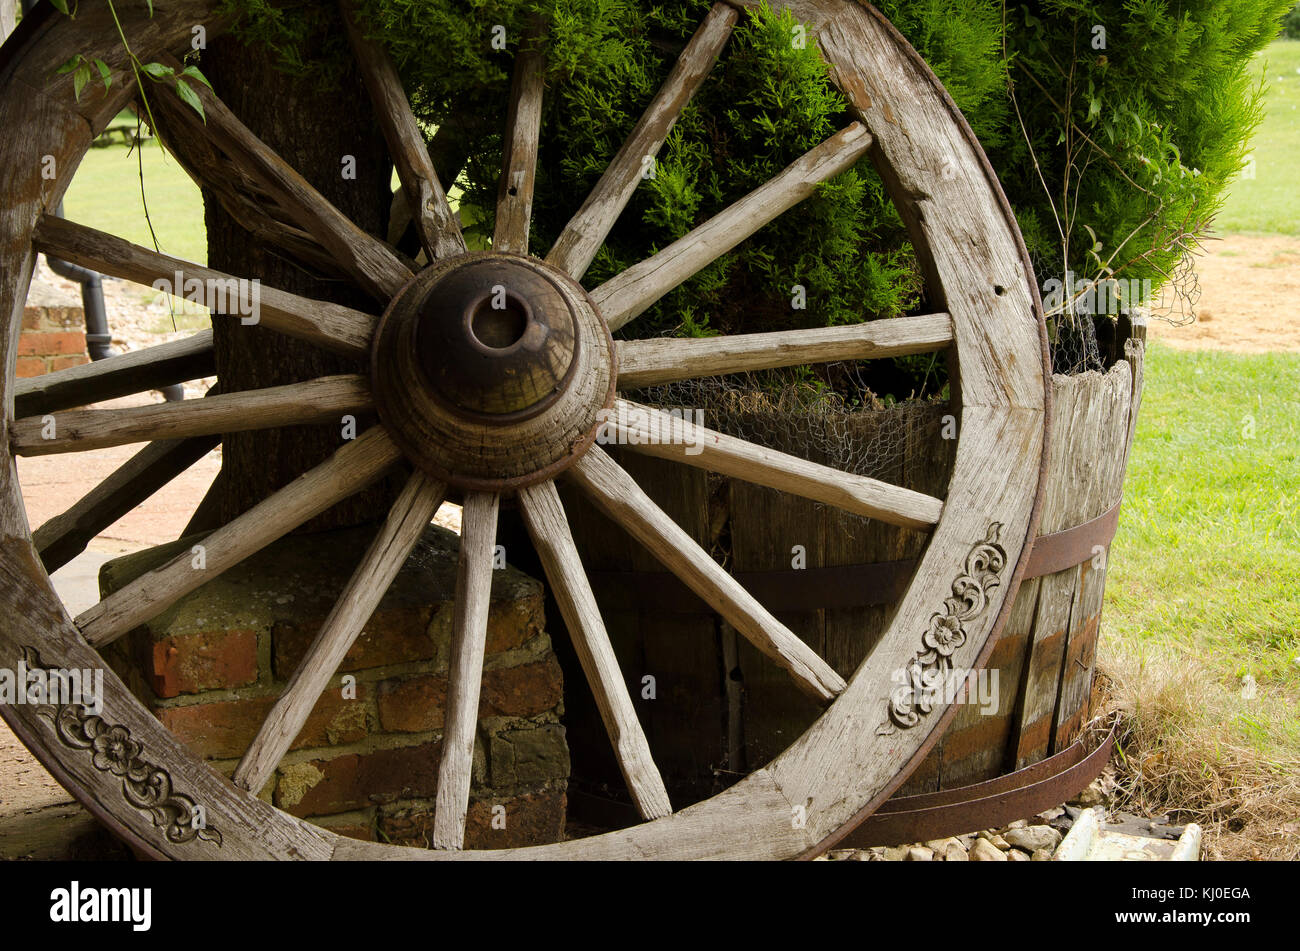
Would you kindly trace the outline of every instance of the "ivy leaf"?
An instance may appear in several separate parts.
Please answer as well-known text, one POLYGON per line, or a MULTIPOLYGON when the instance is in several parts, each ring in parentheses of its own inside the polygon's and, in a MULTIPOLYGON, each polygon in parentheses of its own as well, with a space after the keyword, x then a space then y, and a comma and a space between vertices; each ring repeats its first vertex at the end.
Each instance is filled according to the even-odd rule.
POLYGON ((95 59, 94 64, 98 70, 106 90, 111 88, 111 71, 105 62, 99 59, 95 59))
POLYGON ((192 78, 202 83, 215 92, 209 80, 204 75, 198 67, 194 65, 189 65, 184 68, 181 75, 192 78))
POLYGON ((51 0, 52 5, 60 12, 66 15, 71 15, 67 4, 67 0, 51 0))
POLYGON ((182 79, 178 79, 176 83, 176 90, 182 101, 191 106, 200 116, 206 124, 206 117, 202 103, 194 89, 182 79))
POLYGON ((160 81, 174 75, 174 69, 161 63, 155 62, 142 64, 140 69, 155 80, 160 81))
POLYGON ((73 73, 74 89, 74 98, 79 101, 80 94, 91 77, 91 70, 89 64, 82 62, 73 73))
POLYGON ((56 74, 65 74, 73 72, 79 66, 83 59, 82 54, 76 54, 56 69, 56 74))

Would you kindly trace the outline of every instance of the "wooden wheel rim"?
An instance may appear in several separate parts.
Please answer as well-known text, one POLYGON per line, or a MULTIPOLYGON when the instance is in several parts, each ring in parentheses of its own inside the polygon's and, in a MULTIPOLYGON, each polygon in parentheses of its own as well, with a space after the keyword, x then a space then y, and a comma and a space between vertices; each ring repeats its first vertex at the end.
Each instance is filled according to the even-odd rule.
MULTIPOLYGON (((791 0, 775 4, 810 24, 838 83, 876 139, 872 151, 921 255, 934 293, 950 313, 960 390, 961 429, 952 484, 932 539, 886 633, 824 715, 784 753, 728 790, 671 816, 596 837, 527 849, 469 853, 408 849, 347 840, 281 812, 220 776, 186 749, 107 670, 101 718, 58 718, 31 706, 0 707, 5 720, 68 790, 142 852, 168 858, 697 858, 788 858, 827 848, 845 826, 883 801, 925 755, 956 707, 936 708, 888 731, 893 675, 932 650, 934 624, 962 635, 946 642, 953 665, 973 670, 984 661, 1013 599, 1037 520, 1046 438, 1049 384, 1044 326, 1034 277, 1008 205, 968 126, 923 62, 873 8, 846 0, 791 0), (105 730, 125 738, 147 797, 127 795, 128 781, 85 751, 105 730), (185 823, 194 802, 204 805, 209 835, 194 835, 185 823)), ((0 343, 5 413, 0 436, 12 440, 14 371, 23 307, 34 264, 33 236, 43 211, 56 205, 72 175, 41 176, 49 155, 60 170, 74 170, 94 137, 126 103, 131 92, 117 44, 96 11, 84 11, 76 23, 47 15, 28 17, 0 55, 6 127, 31 130, 9 142, 14 199, 0 214, 0 297, 9 321, 0 343), (115 71, 110 95, 74 103, 70 77, 45 78, 75 52, 104 59, 115 71)), ((32 546, 11 451, 0 470, 0 607, 12 621, 0 633, 0 665, 14 669, 23 660, 64 669, 102 666, 63 608, 32 546)), ((219 30, 210 0, 157 1, 152 19, 139 3, 124 4, 123 23, 138 54, 188 48, 195 23, 219 30)))

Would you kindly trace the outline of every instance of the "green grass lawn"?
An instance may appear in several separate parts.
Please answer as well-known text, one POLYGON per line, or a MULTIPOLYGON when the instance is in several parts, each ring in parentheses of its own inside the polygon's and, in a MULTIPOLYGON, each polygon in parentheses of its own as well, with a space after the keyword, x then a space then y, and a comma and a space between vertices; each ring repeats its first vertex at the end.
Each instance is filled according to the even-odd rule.
POLYGON ((90 149, 73 179, 64 202, 66 218, 118 236, 147 248, 154 248, 149 226, 150 219, 161 250, 170 255, 203 264, 207 263, 207 248, 202 201, 199 189, 173 158, 165 154, 155 141, 148 141, 139 153, 121 145, 90 149), (142 160, 144 189, 142 201, 140 167, 142 160), (146 200, 150 218, 144 216, 146 200))
POLYGON ((1295 695, 1300 674, 1300 568, 1300 354, 1243 355, 1178 351, 1157 344, 1150 346, 1145 372, 1145 393, 1125 489, 1124 509, 1108 576, 1106 626, 1111 637, 1163 640, 1203 663, 1229 686, 1249 672, 1263 689, 1295 695))
POLYGON ((1300 234, 1300 193, 1296 176, 1297 158, 1300 154, 1300 40, 1277 40, 1260 54, 1262 74, 1267 81, 1266 116, 1255 137, 1252 167, 1232 185, 1229 197, 1216 221, 1216 230, 1223 232, 1256 232, 1300 234))

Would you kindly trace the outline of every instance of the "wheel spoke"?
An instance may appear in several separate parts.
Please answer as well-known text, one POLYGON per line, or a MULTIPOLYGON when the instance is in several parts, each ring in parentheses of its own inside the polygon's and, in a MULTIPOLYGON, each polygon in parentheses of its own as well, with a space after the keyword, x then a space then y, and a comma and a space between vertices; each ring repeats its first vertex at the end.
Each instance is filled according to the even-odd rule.
POLYGON ((418 471, 411 477, 303 659, 233 774, 234 783, 256 793, 264 786, 302 728, 321 695, 434 516, 445 495, 445 485, 418 471))
POLYGON ((496 494, 474 493, 467 496, 464 505, 454 615, 446 716, 437 789, 433 837, 434 849, 463 849, 465 826, 472 775, 472 766, 491 594, 499 499, 496 494))
POLYGON ((276 387, 158 405, 117 409, 70 411, 43 417, 30 417, 13 423, 10 442, 14 453, 27 456, 87 451, 136 442, 192 437, 336 421, 344 414, 364 412, 373 406, 367 377, 358 375, 345 375, 276 387))
POLYGON ((942 501, 928 495, 805 460, 696 425, 679 415, 619 399, 609 414, 606 433, 612 427, 613 437, 605 437, 634 451, 678 462, 839 507, 844 511, 903 527, 925 529, 937 523, 943 508, 942 501))
POLYGON ((205 330, 185 339, 115 356, 33 378, 15 381, 15 418, 23 418, 104 401, 216 375, 211 330, 205 330))
POLYGON ((50 519, 33 533, 33 543, 48 573, 52 574, 82 553, 90 541, 216 448, 221 441, 216 435, 184 440, 170 440, 151 443, 116 470, 94 489, 63 513, 50 519))
MULTIPOLYGON (((163 111, 172 134, 206 137, 222 150, 236 169, 274 197, 296 224, 312 236, 359 285, 378 299, 388 301, 411 278, 411 271, 392 248, 351 221, 273 150, 249 130, 207 86, 199 82, 192 85, 203 105, 206 120, 175 96, 154 96, 150 103, 153 111, 163 111)), ((171 60, 178 73, 180 64, 171 60)))
POLYGON ((929 352, 949 346, 953 339, 951 320, 947 313, 873 321, 856 325, 704 338, 662 338, 618 341, 619 389, 631 389, 705 377, 819 363, 867 360, 929 352))
POLYGON ((509 113, 503 169, 499 192, 493 251, 527 255, 538 156, 544 87, 545 52, 540 48, 545 29, 539 25, 528 31, 521 44, 516 60, 509 113))
POLYGON ((735 9, 722 2, 715 4, 677 61, 668 78, 573 220, 568 224, 548 256, 549 262, 580 281, 642 180, 647 159, 655 158, 682 111, 709 74, 731 34, 739 16, 735 9))
POLYGON ((672 810, 666 788, 654 762, 571 533, 570 527, 554 483, 549 481, 520 491, 519 500, 523 515, 566 624, 585 675, 592 690, 629 791, 642 817, 650 819, 668 816, 672 810))
POLYGON ((202 567, 196 567, 196 554, 186 550, 161 567, 144 574, 77 617, 76 623, 88 643, 99 648, 161 613, 181 598, 332 506, 372 484, 397 464, 402 455, 383 427, 376 427, 340 449, 331 457, 203 540, 202 567))
MULTIPOLYGON (((33 239, 37 251, 111 276, 154 287, 164 280, 175 296, 186 297, 185 286, 204 288, 204 301, 226 300, 242 304, 252 301, 255 289, 259 325, 346 355, 366 356, 377 322, 376 317, 336 304, 313 300, 251 282, 243 282, 227 274, 139 247, 109 234, 47 214, 38 224, 33 239)), ((218 310, 213 319, 224 318, 218 310)))
POLYGON ((621 328, 668 293, 785 212, 813 194, 817 185, 851 168, 870 148, 874 139, 864 126, 855 122, 794 162, 780 174, 662 251, 635 265, 594 290, 591 295, 612 330, 621 328))
POLYGON ((396 168, 422 243, 431 261, 466 253, 466 246, 457 216, 453 211, 432 162, 425 141, 392 61, 381 45, 365 37, 355 18, 355 4, 350 0, 342 0, 342 10, 350 42, 396 168))
POLYGON ((846 687, 842 678, 808 646, 761 606, 743 587, 645 494, 632 478, 599 447, 594 445, 569 471, 597 506, 638 540, 653 555, 761 651, 789 672, 797 685, 809 695, 823 702, 833 699, 846 687))

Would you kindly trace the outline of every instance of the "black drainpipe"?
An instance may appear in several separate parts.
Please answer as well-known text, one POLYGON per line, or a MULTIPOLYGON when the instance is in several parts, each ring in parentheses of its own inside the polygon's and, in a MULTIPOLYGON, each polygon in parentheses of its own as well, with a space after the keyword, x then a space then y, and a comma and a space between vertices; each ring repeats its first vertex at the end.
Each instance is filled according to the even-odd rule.
MULTIPOLYGON (((80 283, 86 327, 85 336, 88 353, 92 361, 97 361, 113 356, 112 337, 109 329, 100 274, 75 264, 46 255, 46 259, 52 271, 61 277, 80 283)), ((180 401, 185 399, 183 385, 177 384, 161 389, 166 401, 180 401)), ((28 15, 37 0, 22 0, 21 4, 24 16, 28 15)), ((61 201, 54 214, 63 218, 63 207, 61 201)))
MULTIPOLYGON (((85 337, 89 356, 94 362, 114 355, 111 345, 112 337, 109 331, 101 278, 100 274, 76 264, 46 255, 46 259, 52 271, 63 278, 80 283, 86 327, 85 337)), ((55 213, 59 218, 64 216, 61 202, 55 213)))

